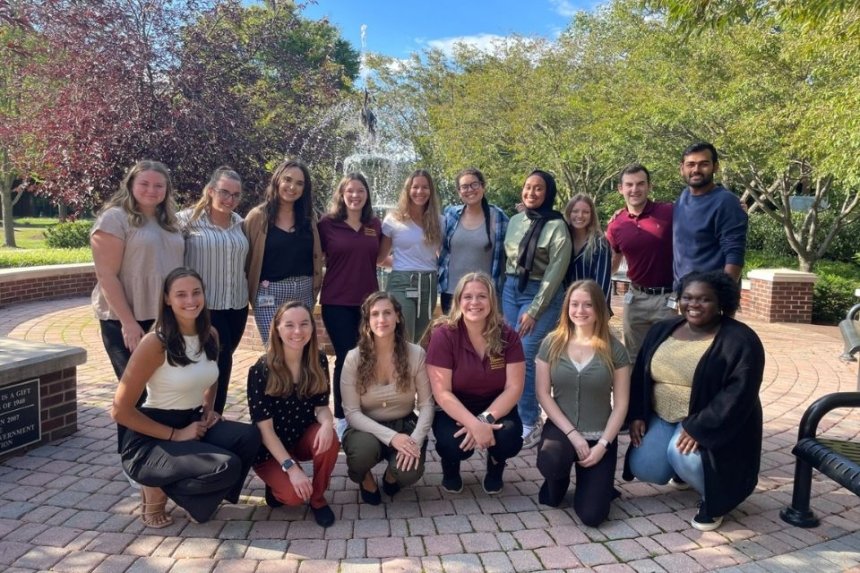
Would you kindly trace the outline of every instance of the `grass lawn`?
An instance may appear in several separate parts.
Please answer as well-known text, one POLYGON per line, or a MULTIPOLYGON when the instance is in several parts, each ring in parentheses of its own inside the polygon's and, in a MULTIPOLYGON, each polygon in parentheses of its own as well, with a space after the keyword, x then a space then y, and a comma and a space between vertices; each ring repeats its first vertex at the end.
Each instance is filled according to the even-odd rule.
POLYGON ((15 220, 15 237, 17 248, 0 247, 0 268, 9 268, 72 263, 91 262, 93 257, 89 248, 67 249, 56 249, 47 247, 44 238, 44 231, 48 226, 56 224, 58 220, 54 218, 21 218, 15 220))

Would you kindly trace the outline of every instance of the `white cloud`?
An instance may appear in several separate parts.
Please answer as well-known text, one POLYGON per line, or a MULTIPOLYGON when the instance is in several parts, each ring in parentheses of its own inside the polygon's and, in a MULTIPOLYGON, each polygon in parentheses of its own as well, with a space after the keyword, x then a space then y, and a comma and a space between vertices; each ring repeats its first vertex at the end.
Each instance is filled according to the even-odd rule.
POLYGON ((430 40, 416 39, 416 42, 424 44, 431 48, 439 50, 448 56, 453 55, 456 46, 460 44, 465 45, 480 51, 490 53, 496 52, 508 42, 512 41, 512 38, 498 35, 485 33, 471 36, 462 36, 445 38, 430 40))
POLYGON ((558 14, 564 17, 568 17, 569 18, 575 16, 582 8, 577 6, 569 0, 550 0, 550 3, 558 14))

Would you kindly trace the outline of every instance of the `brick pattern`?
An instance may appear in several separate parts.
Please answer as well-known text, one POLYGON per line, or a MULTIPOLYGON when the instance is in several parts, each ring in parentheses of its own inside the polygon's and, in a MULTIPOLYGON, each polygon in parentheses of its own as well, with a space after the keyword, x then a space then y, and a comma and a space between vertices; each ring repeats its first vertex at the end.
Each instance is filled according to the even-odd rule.
POLYGON ((20 455, 23 451, 30 450, 73 434, 77 431, 78 412, 77 405, 77 376, 75 367, 45 374, 39 378, 41 433, 40 441, 23 449, 16 450, 0 457, 0 461, 7 458, 20 455))
POLYGON ((746 316, 767 322, 810 323, 812 318, 812 300, 814 285, 809 282, 787 282, 769 281, 752 278, 750 282, 750 287, 747 301, 742 295, 742 307, 746 316))
POLYGON ((90 295, 97 281, 94 270, 83 270, 78 273, 67 274, 38 278, 25 278, 14 280, 0 280, 0 307, 27 302, 90 295))

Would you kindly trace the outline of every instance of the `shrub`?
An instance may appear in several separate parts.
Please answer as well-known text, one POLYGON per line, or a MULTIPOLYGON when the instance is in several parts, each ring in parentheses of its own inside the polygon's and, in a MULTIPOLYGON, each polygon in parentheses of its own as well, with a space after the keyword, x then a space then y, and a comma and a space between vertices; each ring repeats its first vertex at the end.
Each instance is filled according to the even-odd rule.
POLYGON ((72 222, 62 222, 49 227, 45 231, 45 240, 48 247, 55 248, 61 248, 65 249, 89 247, 89 232, 93 222, 89 220, 80 220, 72 222))
POLYGON ((45 249, 41 248, 31 249, 12 248, 2 247, 0 251, 0 268, 12 268, 90 262, 92 261, 92 253, 90 248, 68 249, 45 249))
MULTIPOLYGON (((776 255, 797 256, 790 246, 783 226, 765 213, 757 212, 750 215, 747 242, 747 249, 767 252, 776 255)), ((856 237, 860 236, 860 219, 852 224, 842 228, 834 238, 825 254, 827 259, 850 262, 857 253, 856 237)), ((820 214, 816 235, 816 241, 821 241, 831 227, 834 216, 829 211, 825 211, 820 214)), ((805 214, 795 212, 793 216, 796 227, 802 225, 805 214)))
POLYGON ((836 324, 845 317, 846 313, 856 302, 854 291, 860 283, 855 279, 846 278, 836 275, 819 272, 817 281, 814 288, 812 315, 813 323, 836 324))

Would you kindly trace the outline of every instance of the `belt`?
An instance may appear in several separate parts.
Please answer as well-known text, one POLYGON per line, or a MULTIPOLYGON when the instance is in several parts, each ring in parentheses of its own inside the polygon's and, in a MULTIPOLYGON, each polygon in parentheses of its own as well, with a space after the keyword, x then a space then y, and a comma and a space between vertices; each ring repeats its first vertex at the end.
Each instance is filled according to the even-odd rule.
POLYGON ((673 287, 646 287, 639 285, 635 283, 631 283, 630 287, 634 290, 645 294, 652 295, 661 295, 673 292, 673 287))

